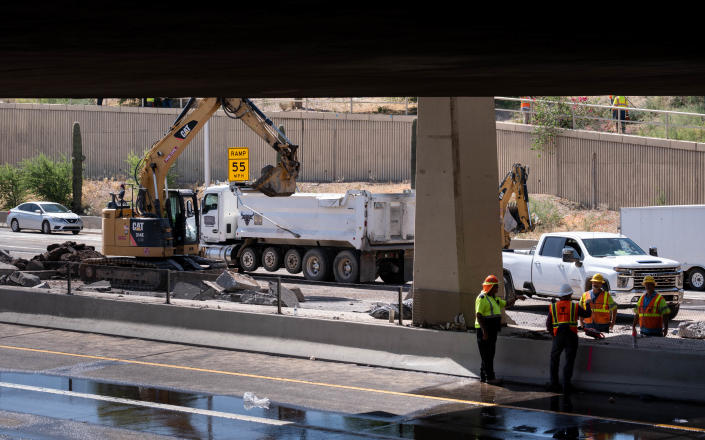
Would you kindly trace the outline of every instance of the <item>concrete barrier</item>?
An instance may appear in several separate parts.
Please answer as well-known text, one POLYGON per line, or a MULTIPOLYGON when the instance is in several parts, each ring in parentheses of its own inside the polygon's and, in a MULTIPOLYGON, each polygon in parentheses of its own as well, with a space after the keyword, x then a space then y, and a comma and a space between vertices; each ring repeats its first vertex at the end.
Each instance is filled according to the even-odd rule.
MULTIPOLYGON (((162 341, 302 357, 314 356, 319 359, 472 377, 478 377, 480 362, 475 333, 440 331, 416 328, 227 311, 157 304, 148 304, 81 296, 71 296, 38 292, 31 289, 0 287, 0 322, 97 333, 162 341)), ((698 368, 705 360, 705 354, 696 352, 635 349, 587 343, 581 345, 576 362, 574 381, 580 388, 614 393, 645 394, 666 398, 699 401, 705 400, 705 377, 698 368)), ((542 384, 547 381, 550 341, 500 336, 495 364, 497 373, 505 379, 523 383, 542 384)))

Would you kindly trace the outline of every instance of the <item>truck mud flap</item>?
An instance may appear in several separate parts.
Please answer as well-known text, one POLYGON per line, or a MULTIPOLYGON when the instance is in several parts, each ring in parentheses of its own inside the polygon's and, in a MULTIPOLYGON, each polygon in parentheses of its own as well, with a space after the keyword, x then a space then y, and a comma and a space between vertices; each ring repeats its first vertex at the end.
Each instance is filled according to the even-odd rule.
POLYGON ((359 283, 371 283, 375 281, 377 277, 376 252, 366 252, 364 251, 360 253, 360 276, 359 283))

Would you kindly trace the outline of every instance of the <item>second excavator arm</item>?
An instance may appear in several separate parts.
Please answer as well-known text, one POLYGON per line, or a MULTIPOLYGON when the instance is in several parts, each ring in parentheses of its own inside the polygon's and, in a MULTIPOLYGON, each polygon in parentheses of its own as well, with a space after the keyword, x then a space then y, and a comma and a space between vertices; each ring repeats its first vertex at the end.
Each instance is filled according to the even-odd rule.
POLYGON ((521 164, 515 163, 500 184, 499 189, 500 213, 500 219, 503 243, 502 244, 504 249, 508 248, 511 242, 510 232, 522 232, 533 231, 535 227, 530 215, 528 202, 529 202, 527 187, 528 170, 521 164), (505 217, 507 214, 511 215, 516 225, 508 230, 506 226, 505 217), (513 194, 515 197, 515 204, 509 204, 513 194))
POLYGON ((278 165, 263 168, 261 177, 253 183, 253 187, 269 196, 288 196, 296 191, 296 180, 300 166, 297 157, 298 146, 291 143, 257 107, 247 98, 191 98, 170 128, 165 136, 154 144, 144 157, 137 181, 142 188, 138 197, 138 212, 142 215, 151 215, 164 218, 164 203, 167 173, 191 141, 221 105, 229 117, 241 120, 281 155, 278 165))

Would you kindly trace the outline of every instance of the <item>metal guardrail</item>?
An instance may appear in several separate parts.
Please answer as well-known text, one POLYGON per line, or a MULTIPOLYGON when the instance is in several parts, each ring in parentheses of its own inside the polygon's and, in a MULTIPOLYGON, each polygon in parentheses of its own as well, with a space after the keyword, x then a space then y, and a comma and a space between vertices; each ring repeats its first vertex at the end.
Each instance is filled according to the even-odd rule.
MULTIPOLYGON (((531 103, 562 104, 571 107, 571 114, 562 114, 561 116, 572 121, 572 129, 583 129, 602 132, 613 132, 618 131, 618 121, 625 125, 621 133, 660 138, 699 141, 705 141, 705 114, 685 112, 647 109, 631 107, 616 107, 608 105, 590 104, 577 101, 564 101, 560 102, 536 99, 531 99, 531 103), (611 114, 615 110, 626 110, 630 118, 619 121, 611 114), (696 126, 691 123, 678 123, 678 119, 696 119, 700 121, 696 126), (650 120, 642 119, 643 115, 658 115, 658 120, 650 120), (696 131, 686 136, 683 132, 684 129, 696 131), (592 113, 596 116, 588 116, 584 113, 592 113)), ((526 99, 506 97, 495 97, 495 109, 496 115, 506 114, 510 115, 508 119, 523 120, 523 113, 522 109, 501 108, 496 105, 498 101, 521 103, 526 99)), ((535 115, 533 108, 529 112, 530 118, 535 115)))

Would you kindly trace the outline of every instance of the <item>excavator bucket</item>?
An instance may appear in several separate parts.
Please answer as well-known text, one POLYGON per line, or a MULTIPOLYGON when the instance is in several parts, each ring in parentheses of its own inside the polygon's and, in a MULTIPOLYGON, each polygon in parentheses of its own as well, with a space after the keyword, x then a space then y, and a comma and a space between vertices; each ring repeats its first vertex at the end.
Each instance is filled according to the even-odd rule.
POLYGON ((253 188, 260 191, 266 195, 272 197, 283 197, 292 195, 296 190, 296 183, 295 176, 292 176, 280 163, 276 166, 268 165, 262 168, 261 177, 253 183, 253 188))

